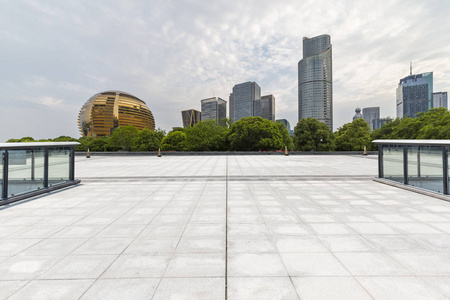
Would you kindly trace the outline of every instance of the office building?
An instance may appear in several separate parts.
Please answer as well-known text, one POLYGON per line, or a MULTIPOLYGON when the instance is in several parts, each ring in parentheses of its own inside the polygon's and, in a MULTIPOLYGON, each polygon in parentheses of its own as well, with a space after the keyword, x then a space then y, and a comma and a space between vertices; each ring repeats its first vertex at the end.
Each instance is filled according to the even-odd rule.
POLYGON ((418 74, 408 76, 400 80, 396 91, 396 95, 397 117, 400 118, 406 117, 415 118, 418 112, 424 112, 433 107, 433 72, 426 73, 418 74))
POLYGON ((290 124, 288 120, 286 119, 279 119, 275 121, 278 122, 279 122, 284 124, 289 132, 291 131, 290 124))
POLYGON ((191 127, 200 122, 201 118, 201 112, 194 109, 189 109, 191 110, 186 110, 182 111, 182 114, 183 128, 191 127))
POLYGON ((228 101, 229 107, 229 118, 232 119, 233 104, 233 93, 230 93, 229 98, 229 103, 228 101))
POLYGON ((254 100, 261 100, 261 88, 257 83, 253 82, 246 82, 244 83, 238 84, 233 87, 232 95, 230 95, 230 118, 235 122, 243 118, 247 117, 254 116, 254 100))
POLYGON ((433 93, 433 108, 443 107, 447 109, 448 109, 448 101, 447 92, 435 92, 437 93, 433 93))
POLYGON ((373 130, 379 129, 385 124, 386 124, 388 119, 386 118, 377 118, 379 119, 374 119, 373 122, 373 130))
POLYGON ((331 39, 329 35, 321 35, 316 37, 311 38, 303 37, 303 59, 299 61, 298 66, 298 120, 311 117, 323 122, 333 131, 333 99, 332 76, 332 50, 331 39))
POLYGON ((202 121, 207 120, 214 120, 218 122, 221 120, 226 118, 226 106, 227 102, 224 100, 220 98, 216 97, 211 97, 213 98, 209 98, 201 100, 201 119, 202 121))
POLYGON ((355 111, 355 115, 353 117, 353 121, 357 120, 355 119, 359 119, 363 118, 363 115, 361 113, 361 108, 356 108, 355 111))
POLYGON ((254 116, 258 116, 271 121, 275 121, 275 97, 272 95, 265 95, 267 96, 262 96, 260 100, 255 100, 254 103, 254 116))
POLYGON ((123 126, 131 125, 139 129, 149 128, 151 130, 155 130, 155 121, 152 113, 149 109, 144 101, 130 94, 119 91, 106 91, 94 95, 83 105, 79 113, 78 120, 78 125, 82 136, 90 136, 95 137, 106 136, 110 136, 114 129, 123 126))
POLYGON ((363 108, 362 113, 364 119, 370 126, 371 131, 373 131, 375 128, 376 130, 374 120, 376 120, 380 119, 380 107, 366 107, 368 108, 363 108))

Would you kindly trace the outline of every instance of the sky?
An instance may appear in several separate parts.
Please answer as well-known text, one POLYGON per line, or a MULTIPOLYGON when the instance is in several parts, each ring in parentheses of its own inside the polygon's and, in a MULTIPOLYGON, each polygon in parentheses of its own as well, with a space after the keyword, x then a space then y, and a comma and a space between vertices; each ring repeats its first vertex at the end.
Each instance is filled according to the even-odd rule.
POLYGON ((108 90, 125 91, 145 101, 155 117, 156 126, 167 131, 182 124, 180 111, 193 108, 200 111, 200 100, 214 96, 227 100, 234 84, 255 80, 260 85, 262 95, 273 94, 276 99, 276 119, 288 119, 293 129, 298 120, 298 62, 302 57, 302 38, 330 34, 333 50, 333 108, 334 130, 351 121, 357 107, 381 106, 381 117, 395 117, 395 93, 399 80, 409 74, 410 60, 413 64, 413 73, 434 72, 434 91, 450 91, 450 1, 446 0, 367 0, 363 1, 295 0, 233 0, 215 1, 193 0, 79 0, 75 1, 49 0, 1 0, 0 16, 0 143, 9 139, 30 136, 36 139, 53 138, 64 135, 80 138, 77 121, 80 108, 94 94, 108 90))

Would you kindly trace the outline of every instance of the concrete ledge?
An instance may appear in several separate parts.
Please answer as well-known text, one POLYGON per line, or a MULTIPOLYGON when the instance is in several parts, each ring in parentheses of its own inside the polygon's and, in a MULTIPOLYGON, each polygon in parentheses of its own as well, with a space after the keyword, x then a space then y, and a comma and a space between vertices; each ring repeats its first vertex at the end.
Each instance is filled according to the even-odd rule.
POLYGON ((446 195, 435 192, 417 187, 397 182, 382 178, 374 178, 373 181, 377 182, 391 186, 406 190, 424 195, 436 198, 442 200, 450 202, 450 195, 446 195))
MULTIPOLYGON (((161 152, 161 156, 206 156, 213 155, 211 156, 224 155, 226 156, 231 155, 280 155, 284 156, 286 152, 282 151, 279 152, 275 151, 270 151, 262 152, 256 151, 216 152, 210 152, 206 151, 202 152, 184 152, 168 151, 166 152, 161 152)), ((90 152, 90 156, 157 156, 157 152, 130 152, 121 151, 117 152, 90 152)), ((364 151, 345 151, 323 152, 317 152, 311 151, 307 152, 293 151, 288 153, 291 155, 364 155, 364 151)), ((87 152, 75 152, 75 156, 86 156, 87 152)), ((378 155, 378 151, 368 151, 367 154, 370 155, 378 155)))

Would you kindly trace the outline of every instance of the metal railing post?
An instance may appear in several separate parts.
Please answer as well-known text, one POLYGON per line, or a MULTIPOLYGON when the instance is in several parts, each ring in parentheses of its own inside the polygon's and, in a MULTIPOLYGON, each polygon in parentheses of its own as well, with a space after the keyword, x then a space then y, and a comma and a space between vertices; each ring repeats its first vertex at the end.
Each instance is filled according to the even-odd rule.
POLYGON ((403 146, 403 173, 404 184, 408 184, 408 157, 407 146, 403 146))
POLYGON ((8 150, 5 150, 3 154, 2 161, 3 159, 3 179, 2 194, 2 198, 4 199, 8 198, 8 171, 9 167, 8 165, 9 161, 8 157, 9 158, 8 150))
POLYGON ((378 177, 380 178, 384 178, 383 161, 383 144, 379 144, 378 147, 378 177))
POLYGON ((442 150, 443 168, 443 194, 449 194, 448 185, 448 147, 446 146, 442 146, 442 150))
POLYGON ((73 181, 75 177, 75 151, 73 147, 68 151, 70 151, 69 164, 69 180, 73 181))
POLYGON ((35 179, 35 149, 31 149, 31 180, 34 181, 35 179))
POLYGON ((49 173, 49 149, 47 148, 45 148, 44 153, 44 188, 48 188, 49 186, 49 179, 48 181, 49 173))

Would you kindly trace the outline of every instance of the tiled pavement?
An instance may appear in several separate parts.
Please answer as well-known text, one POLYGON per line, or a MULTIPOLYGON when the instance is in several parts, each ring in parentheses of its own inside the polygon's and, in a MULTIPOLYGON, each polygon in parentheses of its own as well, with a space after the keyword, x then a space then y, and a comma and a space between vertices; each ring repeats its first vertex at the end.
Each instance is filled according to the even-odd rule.
POLYGON ((340 156, 179 156, 175 157, 107 157, 77 158, 76 173, 83 183, 75 187, 0 209, 0 299, 301 299, 450 299, 450 203, 374 182, 370 178, 376 175, 377 163, 375 157, 340 156))

